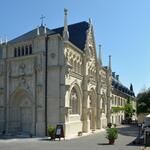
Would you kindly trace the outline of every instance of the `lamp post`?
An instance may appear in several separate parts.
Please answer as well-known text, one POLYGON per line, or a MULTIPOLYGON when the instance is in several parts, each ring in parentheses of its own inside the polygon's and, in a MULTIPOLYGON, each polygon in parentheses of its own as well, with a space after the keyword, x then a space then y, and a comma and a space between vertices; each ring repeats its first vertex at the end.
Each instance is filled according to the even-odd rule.
POLYGON ((142 124, 140 123, 138 123, 139 130, 138 137, 138 142, 140 145, 140 141, 141 131, 142 124))
POLYGON ((139 130, 138 137, 140 137, 141 133, 141 128, 142 124, 140 123, 138 123, 139 130))

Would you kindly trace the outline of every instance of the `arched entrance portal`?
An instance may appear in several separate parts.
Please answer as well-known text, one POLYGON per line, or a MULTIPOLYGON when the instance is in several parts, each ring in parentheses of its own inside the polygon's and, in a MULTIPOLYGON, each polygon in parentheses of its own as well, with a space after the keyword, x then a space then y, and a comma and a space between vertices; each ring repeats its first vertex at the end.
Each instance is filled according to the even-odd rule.
POLYGON ((32 133, 32 129, 33 125, 32 124, 33 116, 33 112, 31 98, 28 93, 24 90, 20 90, 17 92, 15 92, 11 98, 9 112, 9 132, 17 134, 19 133, 24 134, 28 134, 32 133))

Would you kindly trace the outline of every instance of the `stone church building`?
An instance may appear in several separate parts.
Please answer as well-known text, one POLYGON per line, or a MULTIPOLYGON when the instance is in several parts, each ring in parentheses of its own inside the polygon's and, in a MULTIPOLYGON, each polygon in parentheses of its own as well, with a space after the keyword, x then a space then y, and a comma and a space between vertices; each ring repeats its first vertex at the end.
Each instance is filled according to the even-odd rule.
MULTIPOLYGON (((124 90, 119 90, 112 83, 111 56, 109 58, 109 65, 106 67, 102 66, 102 62, 100 54, 97 57, 96 50, 96 45, 94 37, 93 27, 91 21, 87 22, 81 22, 69 25, 67 23, 67 9, 64 12, 64 26, 56 29, 49 29, 41 24, 41 26, 10 41, 1 43, 0 48, 0 127, 0 132, 4 132, 14 134, 31 134, 37 136, 42 136, 46 135, 47 127, 49 125, 54 125, 61 124, 63 125, 66 137, 70 137, 78 134, 78 132, 85 132, 85 133, 105 128, 109 122, 115 123, 115 120, 112 120, 112 114, 111 107, 113 97, 119 93, 124 105, 127 98, 132 98, 134 101, 134 93, 127 88, 124 90), (117 93, 113 92, 116 88, 117 93)), ((121 119, 125 119, 123 114, 121 119)))

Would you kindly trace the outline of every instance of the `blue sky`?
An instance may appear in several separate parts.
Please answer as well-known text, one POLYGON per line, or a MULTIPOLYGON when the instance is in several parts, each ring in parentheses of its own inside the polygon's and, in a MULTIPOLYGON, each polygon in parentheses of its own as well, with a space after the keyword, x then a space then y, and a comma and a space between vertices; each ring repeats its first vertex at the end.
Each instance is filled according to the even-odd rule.
POLYGON ((124 85, 129 86, 132 82, 136 93, 138 93, 142 89, 150 86, 150 66, 149 68, 150 60, 150 1, 148 0, 74 0, 31 0, 1 0, 0 7, 0 14, 1 18, 0 25, 0 36, 3 37, 7 36, 9 40, 36 27, 38 25, 40 25, 40 19, 41 14, 46 16, 45 22, 49 28, 59 27, 63 25, 63 9, 66 8, 69 10, 68 21, 69 24, 78 22, 83 21, 88 21, 88 18, 91 17, 94 28, 96 43, 98 49, 98 44, 102 44, 102 54, 103 64, 106 65, 108 64, 108 55, 111 54, 112 56, 112 68, 116 73, 120 75, 120 80, 124 85))

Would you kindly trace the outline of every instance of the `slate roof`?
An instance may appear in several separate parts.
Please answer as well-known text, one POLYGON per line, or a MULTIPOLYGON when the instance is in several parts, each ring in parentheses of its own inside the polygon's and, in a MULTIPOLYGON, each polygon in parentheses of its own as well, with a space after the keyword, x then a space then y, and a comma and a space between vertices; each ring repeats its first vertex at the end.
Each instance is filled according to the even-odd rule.
MULTIPOLYGON (((82 50, 84 50, 85 45, 86 41, 86 37, 87 31, 89 27, 89 24, 86 22, 84 21, 79 23, 73 24, 68 26, 69 36, 69 41, 73 43, 75 45, 82 50)), ((60 34, 61 36, 63 33, 63 27, 59 28, 53 29, 53 31, 60 34)))
MULTIPOLYGON (((33 29, 33 30, 26 33, 16 38, 11 40, 11 41, 8 42, 8 44, 12 44, 17 43, 23 41, 29 40, 34 38, 37 37, 37 28, 33 29)), ((44 33, 44 26, 40 26, 39 29, 40 36, 41 35, 45 34, 44 33)), ((47 33, 49 34, 53 34, 53 30, 52 32, 51 30, 47 28, 47 33)))
MULTIPOLYGON (((89 29, 89 24, 87 22, 83 21, 83 22, 76 23, 74 24, 68 25, 69 35, 69 41, 73 43, 75 45, 82 50, 84 50, 86 39, 86 35, 88 27, 89 29)), ((29 40, 35 38, 37 35, 37 28, 31 31, 24 34, 8 42, 8 44, 11 44, 23 41, 29 40)), ((64 27, 59 27, 61 28, 49 29, 47 27, 47 33, 48 35, 59 34, 62 36, 63 35, 63 31, 64 27)), ((44 34, 44 26, 42 26, 38 29, 40 29, 40 35, 44 34)))
POLYGON ((116 89, 122 92, 131 96, 135 97, 135 96, 134 92, 129 89, 121 83, 121 82, 114 78, 112 78, 112 86, 116 89))

